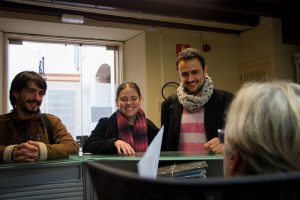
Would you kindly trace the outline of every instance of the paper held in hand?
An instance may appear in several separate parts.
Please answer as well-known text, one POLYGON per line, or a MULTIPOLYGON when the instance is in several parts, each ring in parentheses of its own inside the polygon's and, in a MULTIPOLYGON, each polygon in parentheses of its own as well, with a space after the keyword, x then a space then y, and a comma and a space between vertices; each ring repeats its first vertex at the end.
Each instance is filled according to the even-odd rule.
POLYGON ((161 148, 163 132, 164 128, 163 125, 160 130, 151 143, 148 147, 145 153, 142 158, 137 164, 138 172, 139 176, 148 178, 152 178, 155 179, 157 175, 158 166, 159 162, 161 148))

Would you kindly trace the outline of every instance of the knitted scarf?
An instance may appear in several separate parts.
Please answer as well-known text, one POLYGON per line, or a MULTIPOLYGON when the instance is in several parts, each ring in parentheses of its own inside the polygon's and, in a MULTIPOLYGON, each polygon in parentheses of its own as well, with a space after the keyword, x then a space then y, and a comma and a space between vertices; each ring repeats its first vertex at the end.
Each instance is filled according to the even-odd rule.
POLYGON ((145 152, 148 146, 147 125, 147 120, 145 115, 142 109, 139 109, 136 115, 136 117, 132 131, 131 130, 129 126, 128 122, 125 116, 118 110, 117 113, 117 121, 119 132, 119 137, 127 143, 137 152, 145 152))
POLYGON ((199 91, 197 95, 191 95, 186 92, 186 88, 184 86, 182 82, 181 83, 179 87, 177 89, 177 94, 179 101, 183 106, 186 109, 190 112, 195 112, 199 111, 204 104, 207 103, 211 96, 213 92, 213 82, 211 78, 206 74, 204 83, 202 87, 199 91))

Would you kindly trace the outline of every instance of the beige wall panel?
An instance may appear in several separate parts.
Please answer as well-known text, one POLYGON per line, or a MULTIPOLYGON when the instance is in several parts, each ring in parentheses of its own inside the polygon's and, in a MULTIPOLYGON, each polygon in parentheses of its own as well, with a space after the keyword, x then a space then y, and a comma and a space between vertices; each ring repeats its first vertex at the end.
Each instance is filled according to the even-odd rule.
POLYGON ((142 32, 143 31, 132 30, 126 29, 110 28, 90 26, 73 24, 59 23, 44 22, 28 20, 24 20, 4 18, 0 18, 0 29, 3 31, 8 32, 30 34, 47 35, 54 36, 73 37, 93 39, 112 40, 124 41, 142 32))
POLYGON ((240 53, 239 57, 240 59, 240 63, 246 63, 253 60, 260 59, 258 58, 270 57, 272 53, 272 49, 274 48, 273 39, 273 26, 271 21, 267 21, 263 23, 262 23, 256 27, 248 31, 246 31, 240 34, 239 40, 240 48, 239 46, 240 53))
POLYGON ((3 36, 3 32, 0 31, 0 82, 2 87, 0 87, 0 96, 1 94, 0 103, 0 114, 4 113, 3 112, 4 103, 3 98, 4 95, 3 95, 5 84, 3 79, 4 67, 3 68, 4 62, 4 58, 3 60, 4 52, 4 45, 3 36))
POLYGON ((137 83, 140 88, 143 98, 142 107, 147 115, 147 102, 148 98, 147 91, 147 84, 146 63, 146 55, 145 38, 145 34, 143 33, 139 35, 130 39, 130 40, 126 41, 124 47, 124 65, 123 69, 124 75, 124 82, 127 81, 132 81, 136 83, 137 83))
POLYGON ((285 79, 293 81, 296 81, 295 73, 294 54, 298 52, 299 54, 300 50, 300 46, 283 44, 282 41, 282 33, 281 24, 280 20, 276 19, 273 20, 274 44, 274 53, 276 77, 279 79, 285 79))
POLYGON ((152 120, 160 128, 160 110, 161 106, 160 105, 163 99, 161 96, 161 88, 163 84, 163 61, 161 43, 161 34, 158 30, 154 32, 146 32, 146 55, 147 70, 146 68, 147 74, 147 81, 148 103, 148 118, 152 120))
POLYGON ((267 76, 267 80, 280 79, 284 79, 295 80, 295 68, 293 62, 293 54, 300 51, 300 46, 296 45, 290 45, 282 43, 282 34, 281 21, 277 19, 267 18, 261 18, 261 24, 251 30, 245 32, 240 35, 239 43, 240 45, 240 66, 246 66, 250 63, 257 62, 255 61, 260 60, 269 59, 268 69, 266 69, 267 76))
POLYGON ((208 74, 212 79, 214 83, 214 87, 220 89, 226 90, 234 93, 239 87, 239 72, 238 68, 239 58, 239 49, 238 39, 236 35, 228 34, 204 33, 203 35, 202 44, 209 44, 211 50, 207 52, 203 52, 203 56, 205 57, 208 68, 208 74))
POLYGON ((272 19, 268 18, 262 18, 260 24, 256 27, 248 31, 244 32, 240 35, 239 42, 240 46, 239 51, 240 49, 240 57, 239 55, 240 61, 240 75, 247 69, 241 69, 246 67, 251 68, 251 66, 255 68, 257 63, 265 63, 266 69, 265 68, 266 76, 266 80, 272 80, 276 77, 274 65, 274 42, 273 23, 272 19))
POLYGON ((167 29, 162 31, 161 41, 162 45, 163 65, 163 79, 164 83, 171 81, 180 82, 180 79, 176 70, 176 44, 184 44, 191 45, 189 46, 195 48, 199 49, 200 47, 200 32, 191 31, 175 30, 169 30, 167 29))

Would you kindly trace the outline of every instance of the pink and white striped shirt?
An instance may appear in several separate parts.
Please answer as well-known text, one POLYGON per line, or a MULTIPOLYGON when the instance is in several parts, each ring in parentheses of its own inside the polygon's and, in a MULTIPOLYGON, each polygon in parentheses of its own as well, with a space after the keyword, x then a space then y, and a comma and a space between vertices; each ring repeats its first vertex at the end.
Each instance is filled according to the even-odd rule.
POLYGON ((205 152, 203 145, 204 147, 204 145, 207 141, 206 133, 204 121, 204 105, 199 112, 191 113, 185 109, 183 111, 181 122, 180 136, 179 141, 179 151, 188 152, 205 152))

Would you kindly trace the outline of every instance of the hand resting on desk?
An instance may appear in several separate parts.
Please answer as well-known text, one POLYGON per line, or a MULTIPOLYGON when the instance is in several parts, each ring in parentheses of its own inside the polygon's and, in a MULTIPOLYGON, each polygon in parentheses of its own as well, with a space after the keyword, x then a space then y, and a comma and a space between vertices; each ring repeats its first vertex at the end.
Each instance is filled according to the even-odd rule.
POLYGON ((13 151, 12 155, 12 159, 17 162, 23 162, 21 161, 29 162, 33 162, 39 159, 40 150, 39 149, 39 145, 37 142, 31 141, 27 141, 29 142, 22 143, 16 146, 13 151))
POLYGON ((120 154, 124 153, 126 155, 134 155, 135 153, 134 149, 127 143, 122 140, 116 140, 114 143, 114 144, 116 148, 118 153, 120 154))
POLYGON ((212 139, 205 144, 204 145, 204 149, 207 149, 205 150, 210 151, 214 153, 223 154, 224 150, 224 144, 220 142, 219 138, 216 137, 212 139))

